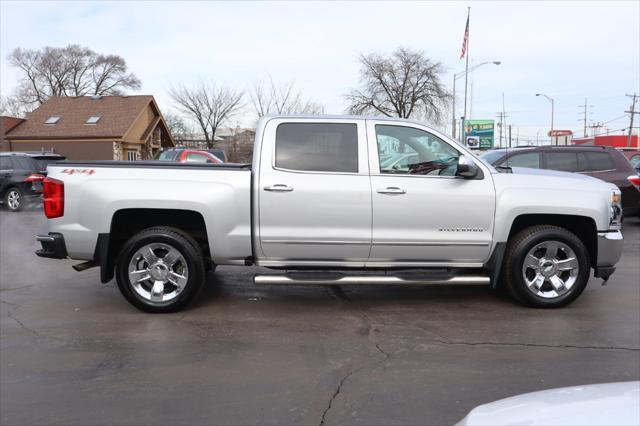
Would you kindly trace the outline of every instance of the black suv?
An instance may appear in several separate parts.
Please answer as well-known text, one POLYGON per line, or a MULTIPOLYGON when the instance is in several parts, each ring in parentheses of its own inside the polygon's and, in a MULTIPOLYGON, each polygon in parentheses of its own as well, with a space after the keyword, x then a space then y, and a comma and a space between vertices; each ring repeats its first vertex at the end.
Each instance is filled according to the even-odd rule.
POLYGON ((480 156, 480 158, 496 167, 519 167, 536 168, 571 172, 588 175, 616 185, 621 191, 624 215, 637 215, 640 211, 640 189, 637 185, 637 172, 622 153, 614 148, 601 146, 569 145, 563 146, 520 147, 508 149, 499 149, 488 151, 480 156))
POLYGON ((24 208, 28 202, 40 198, 42 194, 42 182, 46 176, 47 163, 62 161, 66 157, 53 153, 5 152, 0 152, 0 199, 8 210, 13 211, 18 211, 24 208))

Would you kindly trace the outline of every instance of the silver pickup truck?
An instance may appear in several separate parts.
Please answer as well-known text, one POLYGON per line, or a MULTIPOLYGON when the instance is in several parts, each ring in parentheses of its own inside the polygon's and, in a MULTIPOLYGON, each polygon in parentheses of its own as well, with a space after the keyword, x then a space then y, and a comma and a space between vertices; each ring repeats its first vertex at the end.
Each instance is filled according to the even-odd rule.
POLYGON ((101 282, 109 282, 115 275, 120 291, 134 306, 149 312, 168 312, 180 309, 193 299, 217 265, 258 265, 275 271, 254 276, 255 284, 309 284, 320 285, 381 284, 474 284, 505 288, 518 301, 534 307, 559 307, 574 301, 584 289, 591 273, 605 280, 613 273, 622 251, 620 192, 614 185, 581 175, 525 169, 497 170, 476 158, 469 150, 439 132, 420 123, 388 118, 275 116, 259 120, 252 164, 170 164, 158 162, 65 162, 49 166, 44 186, 44 206, 50 233, 36 237, 43 247, 36 254, 42 257, 85 260, 75 267, 78 271, 99 265, 101 282))

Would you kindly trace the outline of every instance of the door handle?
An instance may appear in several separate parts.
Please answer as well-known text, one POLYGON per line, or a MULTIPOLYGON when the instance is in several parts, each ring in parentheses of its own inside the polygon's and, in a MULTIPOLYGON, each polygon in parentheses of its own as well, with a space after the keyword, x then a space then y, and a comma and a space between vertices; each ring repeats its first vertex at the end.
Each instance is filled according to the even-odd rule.
POLYGON ((263 188, 265 191, 276 192, 290 192, 294 190, 294 188, 288 186, 283 184, 277 184, 270 186, 266 186, 263 188))
POLYGON ((384 194, 393 194, 397 195, 401 194, 405 194, 407 192, 403 189, 398 187, 389 187, 385 188, 381 188, 377 189, 377 193, 384 194))

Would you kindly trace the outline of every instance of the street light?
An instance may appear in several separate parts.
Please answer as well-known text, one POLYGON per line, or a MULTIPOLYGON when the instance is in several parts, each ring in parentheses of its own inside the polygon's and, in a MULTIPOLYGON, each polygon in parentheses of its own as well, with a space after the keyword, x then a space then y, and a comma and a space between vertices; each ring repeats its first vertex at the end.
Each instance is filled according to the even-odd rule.
MULTIPOLYGON (((554 99, 550 97, 545 94, 540 93, 536 93, 536 97, 542 96, 549 100, 551 104, 551 127, 549 135, 551 138, 551 133, 553 132, 554 128, 554 99)), ((557 138, 556 140, 556 146, 558 143, 557 138)))
MULTIPOLYGON (((481 66, 488 64, 500 65, 502 61, 487 61, 476 65, 472 67, 467 71, 462 71, 454 75, 453 84, 453 100, 452 113, 453 117, 452 122, 452 135, 455 140, 456 137, 456 123, 455 104, 456 84, 456 80, 464 76, 467 72, 470 73, 481 66)), ((466 96, 465 99, 465 111, 463 116, 466 116, 466 96)))

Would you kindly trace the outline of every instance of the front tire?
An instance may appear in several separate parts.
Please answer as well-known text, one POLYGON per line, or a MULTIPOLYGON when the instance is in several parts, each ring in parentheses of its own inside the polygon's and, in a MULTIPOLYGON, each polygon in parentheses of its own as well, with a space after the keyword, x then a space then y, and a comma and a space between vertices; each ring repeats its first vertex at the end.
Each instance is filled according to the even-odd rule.
POLYGON ((153 227, 137 233, 126 242, 121 251, 116 262, 116 278, 119 289, 123 295, 132 305, 145 312, 156 313, 174 312, 182 309, 196 296, 202 287, 206 278, 203 255, 198 244, 188 235, 177 229, 168 227, 153 227))
POLYGON ((22 192, 19 188, 13 187, 7 190, 4 197, 4 204, 9 211, 16 212, 21 210, 24 208, 25 202, 24 196, 22 192))
POLYGON ((588 251, 582 241, 574 234, 563 228, 550 225, 539 225, 527 228, 521 231, 512 238, 507 247, 507 256, 505 260, 505 276, 507 290, 515 299, 528 306, 540 308, 555 308, 564 306, 574 301, 584 290, 588 281, 590 273, 590 267, 588 251))

